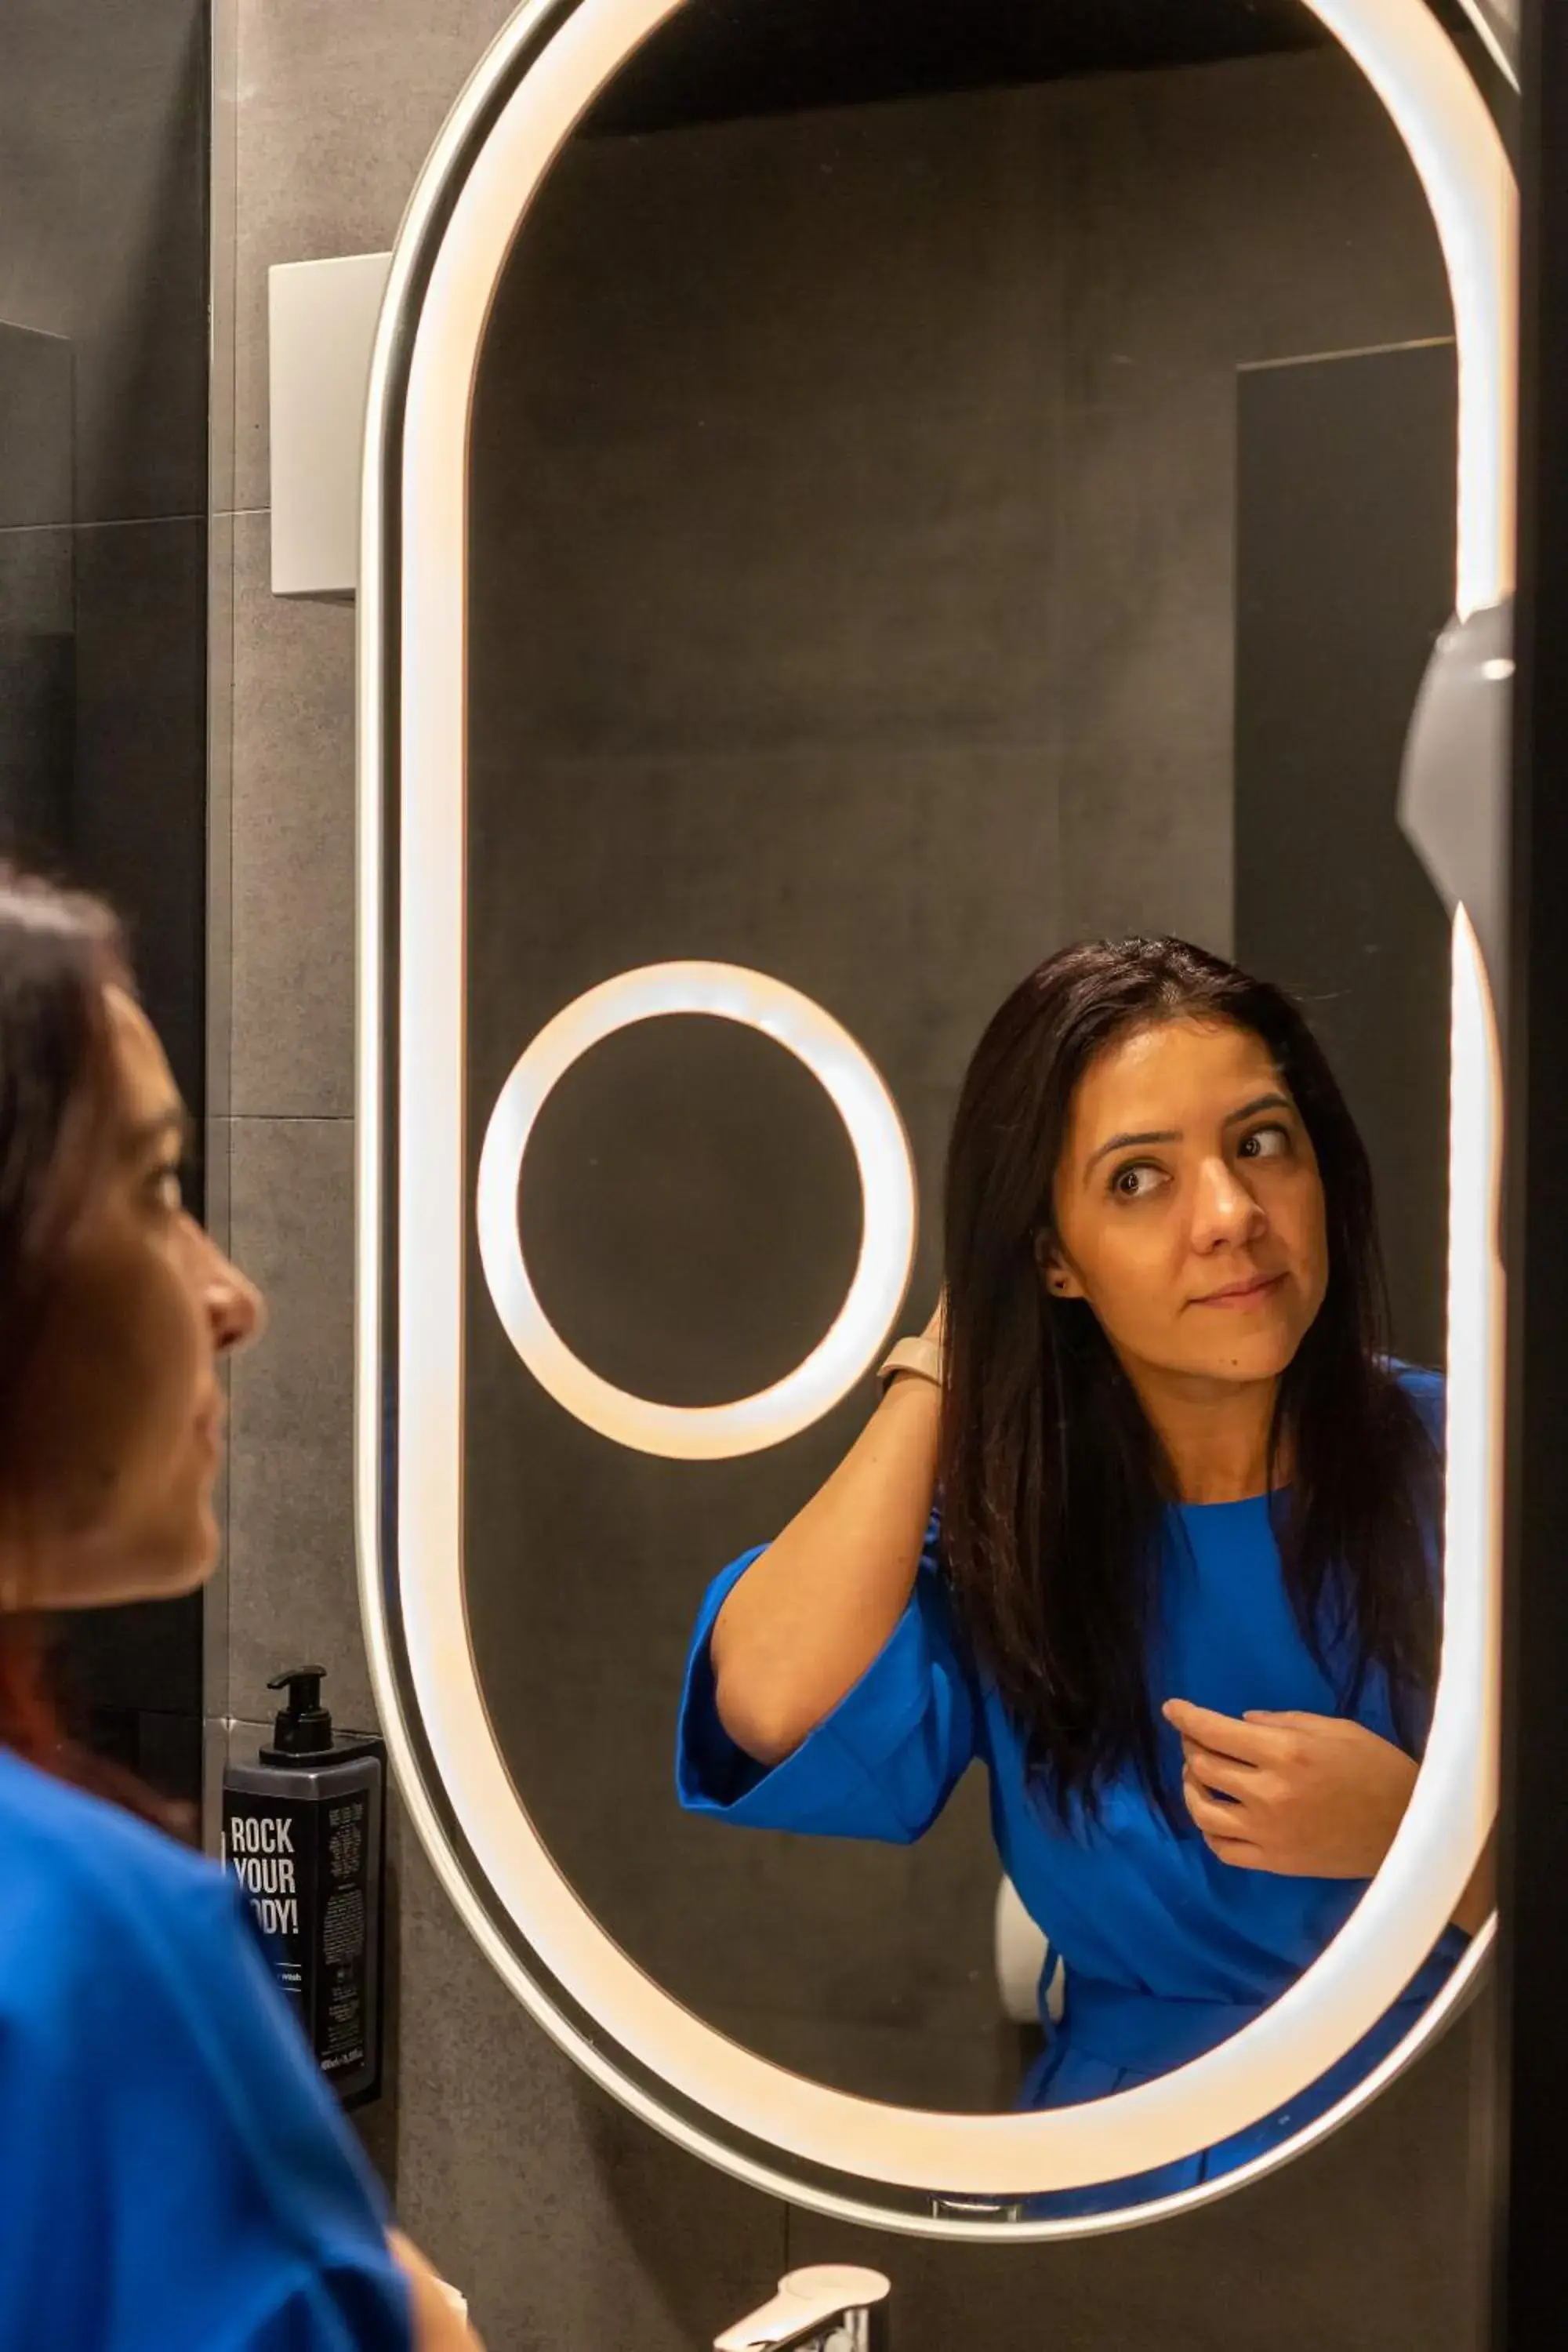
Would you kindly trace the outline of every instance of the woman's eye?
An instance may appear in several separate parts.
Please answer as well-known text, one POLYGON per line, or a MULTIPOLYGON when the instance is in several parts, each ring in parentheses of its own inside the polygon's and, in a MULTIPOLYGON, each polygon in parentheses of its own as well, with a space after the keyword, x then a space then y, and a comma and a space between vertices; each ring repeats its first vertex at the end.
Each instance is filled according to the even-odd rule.
POLYGON ((1291 1142, 1289 1130, 1280 1124, 1272 1124, 1255 1130, 1245 1138, 1240 1147, 1240 1156, 1255 1160, 1279 1158, 1289 1152, 1291 1142))
POLYGON ((1111 1192, 1118 1198, 1130 1201, 1144 1198, 1153 1192, 1163 1180, 1161 1171, 1148 1163, 1135 1163, 1124 1167, 1117 1171, 1111 1181, 1111 1192))

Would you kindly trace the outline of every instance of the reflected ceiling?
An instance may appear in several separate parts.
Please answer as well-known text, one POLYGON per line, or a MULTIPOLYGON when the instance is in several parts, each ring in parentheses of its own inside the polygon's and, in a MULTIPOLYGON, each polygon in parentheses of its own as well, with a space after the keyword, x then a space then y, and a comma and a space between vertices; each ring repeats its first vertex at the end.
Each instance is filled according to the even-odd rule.
POLYGON ((590 131, 640 131, 705 120, 882 100, 931 91, 1005 86, 1097 72, 1144 69, 1322 45, 1323 26, 1299 0, 688 0, 688 4, 620 74, 584 125, 590 131))

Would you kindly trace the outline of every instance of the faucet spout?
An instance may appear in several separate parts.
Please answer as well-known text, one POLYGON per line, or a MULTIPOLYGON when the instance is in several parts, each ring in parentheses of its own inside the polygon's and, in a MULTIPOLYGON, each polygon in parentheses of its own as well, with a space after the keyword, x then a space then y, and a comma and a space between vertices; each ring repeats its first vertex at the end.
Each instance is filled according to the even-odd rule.
POLYGON ((797 2269, 781 2280, 774 2298, 715 2338, 714 2352, 889 2352, 889 2310, 890 2282, 879 2272, 853 2265, 829 2264, 797 2269))

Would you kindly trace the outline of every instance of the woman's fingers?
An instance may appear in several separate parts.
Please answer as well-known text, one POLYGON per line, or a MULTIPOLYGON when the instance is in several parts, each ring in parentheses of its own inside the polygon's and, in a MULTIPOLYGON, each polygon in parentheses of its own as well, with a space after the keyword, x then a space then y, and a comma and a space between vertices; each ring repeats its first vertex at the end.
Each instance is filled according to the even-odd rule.
POLYGON ((425 2256, 399 2231, 393 2228, 387 2231, 388 2247, 404 2273, 410 2288, 415 2352, 484 2352, 480 2341, 468 2323, 459 2296, 434 2270, 425 2256))
POLYGON ((1229 1717, 1180 1699, 1167 1700, 1161 1712, 1184 1739, 1190 1739, 1212 1752, 1254 1766, 1273 1760, 1281 1734, 1278 1727, 1229 1717))
POLYGON ((1221 1790, 1242 1799, 1257 1785, 1260 1767, 1216 1752, 1190 1740, 1184 1739, 1184 1768, 1206 1789, 1221 1790))
POLYGON ((1184 1796, 1190 1814, 1210 1851, 1221 1861, 1233 1867, 1258 1869, 1265 1866, 1263 1852, 1254 1839, 1244 1833, 1247 1826, 1244 1807, 1210 1798, 1190 1774, 1184 1776, 1184 1796))
POLYGON ((1184 1797, 1191 1817, 1205 1835, 1212 1833, 1232 1839, 1247 1833, 1251 1824, 1243 1822, 1244 1807, 1235 1801, 1214 1795, 1192 1771, 1184 1773, 1184 1797))

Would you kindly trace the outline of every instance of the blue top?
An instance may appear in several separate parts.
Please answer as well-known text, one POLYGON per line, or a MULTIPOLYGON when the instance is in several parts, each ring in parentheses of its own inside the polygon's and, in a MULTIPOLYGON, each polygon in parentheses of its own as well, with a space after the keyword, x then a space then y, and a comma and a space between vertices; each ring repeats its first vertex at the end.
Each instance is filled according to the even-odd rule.
MULTIPOLYGON (((1066 2012, 1022 2090, 1022 2105, 1069 2105, 1149 2079, 1210 2049, 1272 2001, 1321 1953, 1359 1901, 1367 1882, 1309 1879, 1240 1869, 1216 1859, 1180 1806, 1174 1829, 1129 1768, 1106 1788, 1096 1824, 1076 1807, 1067 1826, 1027 1780, 1020 1732, 965 1650, 939 1561, 939 1521, 933 1514, 910 1600, 879 1657, 795 1753, 767 1770, 731 1741, 717 1716, 709 1641, 720 1606, 763 1548, 744 1553, 718 1577, 702 1602, 687 1670, 679 1735, 678 1790, 684 1807, 745 1826, 907 1843, 923 1834, 972 1761, 989 1769, 992 1827, 1002 1865, 1066 1969, 1066 2012)), ((1266 1496, 1226 1504, 1174 1506, 1167 1514, 1159 1621, 1149 1667, 1152 1702, 1179 1697, 1237 1717, 1250 1709, 1343 1715, 1339 1691, 1304 1643, 1286 1591, 1266 1496)), ((1120 2183, 1042 2201, 1059 2210, 1090 2210, 1172 2191, 1248 2161, 1328 2108, 1397 2043, 1452 1968, 1467 1939, 1451 1929, 1394 2008, 1346 2058, 1283 2111, 1201 2155, 1120 2183)), ((1445 1389, 1440 1375, 1401 1370, 1400 1376, 1440 1446, 1445 1389)), ((1386 1739, 1395 1737, 1385 1676, 1370 1673, 1353 1717, 1386 1739)), ((1162 1760, 1173 1792, 1181 1788, 1180 1738, 1161 1721, 1162 1760)))
POLYGON ((63 1785, 0 1749, 0 2352, 411 2352, 410 2294, 387 2249, 382 2196, 273 1979, 233 1877, 113 1806, 63 1785))

